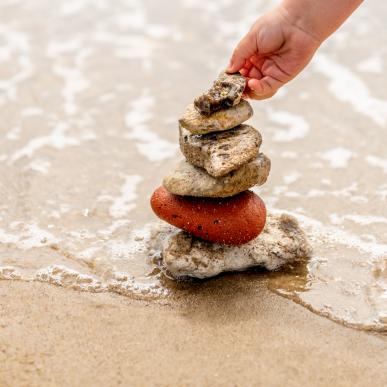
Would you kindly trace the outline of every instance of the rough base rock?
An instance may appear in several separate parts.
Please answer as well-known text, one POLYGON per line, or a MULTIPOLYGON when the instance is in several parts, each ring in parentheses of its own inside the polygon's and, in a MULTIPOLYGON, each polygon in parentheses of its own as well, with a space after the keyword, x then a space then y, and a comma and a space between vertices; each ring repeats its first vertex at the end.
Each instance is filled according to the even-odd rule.
POLYGON ((202 114, 209 115, 218 110, 231 107, 239 104, 246 84, 246 80, 240 73, 232 74, 227 74, 226 72, 222 72, 214 83, 210 90, 195 99, 194 104, 195 108, 202 114))
POLYGON ((189 277, 206 278, 215 276, 223 272, 242 271, 255 266, 260 266, 270 270, 276 270, 288 263, 295 263, 310 258, 312 250, 304 233, 295 218, 286 214, 278 215, 269 214, 267 218, 266 226, 263 231, 257 238, 242 246, 230 246, 210 243, 194 237, 171 226, 160 224, 155 228, 151 240, 150 251, 154 254, 153 258, 162 269, 175 278, 189 277))
POLYGON ((204 169, 196 167, 185 161, 180 162, 176 168, 164 178, 163 185, 169 192, 177 195, 201 197, 227 197, 235 195, 248 189, 256 185, 261 185, 265 183, 270 171, 270 161, 262 152, 256 159, 227 174, 227 175, 217 178, 210 176, 204 169))
POLYGON ((262 140, 260 133, 255 129, 248 125, 241 125, 233 129, 226 131, 207 134, 205 135, 193 135, 187 130, 180 126, 180 135, 179 140, 182 153, 190 163, 196 166, 204 168, 211 176, 218 177, 223 176, 232 171, 251 161, 257 157, 262 140))
POLYGON ((239 104, 230 108, 218 111, 208 116, 202 115, 195 109, 194 104, 188 105, 182 117, 179 121, 179 124, 193 134, 203 134, 220 131, 231 129, 241 124, 253 116, 253 111, 251 105, 243 99, 239 104))

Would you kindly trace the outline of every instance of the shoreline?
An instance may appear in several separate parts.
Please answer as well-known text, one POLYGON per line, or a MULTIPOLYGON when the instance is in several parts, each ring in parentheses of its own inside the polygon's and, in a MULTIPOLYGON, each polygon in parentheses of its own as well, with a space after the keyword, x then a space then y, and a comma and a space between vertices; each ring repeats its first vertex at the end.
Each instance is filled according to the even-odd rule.
POLYGON ((137 301, 111 293, 88 293, 56 287, 49 284, 6 281, 0 281, 1 316, 0 321, 0 384, 5 386, 16 385, 116 385, 129 382, 133 385, 258 385, 262 383, 269 386, 282 385, 314 385, 367 386, 372 379, 374 387, 387 384, 384 365, 387 354, 387 345, 384 337, 344 327, 317 315, 255 283, 254 293, 249 281, 232 281, 226 288, 224 281, 215 279, 202 286, 194 286, 173 300, 154 302, 137 301))

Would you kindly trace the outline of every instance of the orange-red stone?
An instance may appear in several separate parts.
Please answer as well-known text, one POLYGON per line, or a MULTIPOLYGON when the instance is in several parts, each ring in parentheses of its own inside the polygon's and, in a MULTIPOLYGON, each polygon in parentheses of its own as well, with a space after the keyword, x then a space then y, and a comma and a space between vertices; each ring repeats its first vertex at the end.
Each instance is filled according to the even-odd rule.
POLYGON ((159 187, 153 194, 151 200, 151 207, 158 217, 167 222, 198 237, 211 242, 233 245, 238 245, 246 243, 258 236, 264 228, 266 220, 266 209, 264 203, 257 195, 250 191, 246 191, 232 197, 215 199, 216 198, 203 198, 180 196, 169 193, 164 187, 159 187))

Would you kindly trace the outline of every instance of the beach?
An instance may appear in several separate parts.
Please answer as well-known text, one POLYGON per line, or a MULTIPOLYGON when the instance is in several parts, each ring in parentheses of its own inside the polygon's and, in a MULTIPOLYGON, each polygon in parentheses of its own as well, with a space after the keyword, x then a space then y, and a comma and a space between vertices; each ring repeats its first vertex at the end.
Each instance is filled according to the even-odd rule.
POLYGON ((152 261, 149 245, 158 222, 148 203, 153 191, 161 185, 162 179, 181 159, 178 143, 178 121, 187 105, 208 87, 227 63, 234 46, 258 16, 279 2, 271 1, 240 2, 229 0, 199 2, 195 1, 108 0, 34 1, 9 0, 0 3, 0 115, 2 119, 0 149, 0 386, 113 386, 120 385, 147 386, 224 386, 383 386, 387 384, 387 231, 387 158, 384 145, 387 128, 387 52, 385 45, 387 9, 379 2, 366 2, 321 48, 304 72, 269 100, 252 102, 255 116, 247 122, 262 133, 262 149, 273 165, 266 185, 253 189, 266 204, 269 215, 287 214, 296 217, 314 250, 310 260, 272 273, 262 269, 222 275, 210 280, 173 281, 152 261))
POLYGON ((44 284, 5 282, 0 283, 1 306, 0 381, 1 386, 56 386, 60 385, 83 386, 113 386, 117 385, 156 386, 260 386, 298 386, 302 384, 313 386, 382 386, 386 384, 385 362, 387 354, 385 338, 346 328, 311 313, 299 305, 271 293, 263 286, 252 286, 241 278, 231 284, 219 279, 207 282, 204 286, 197 287, 188 295, 172 303, 145 303, 110 294, 94 294, 61 289, 44 284))

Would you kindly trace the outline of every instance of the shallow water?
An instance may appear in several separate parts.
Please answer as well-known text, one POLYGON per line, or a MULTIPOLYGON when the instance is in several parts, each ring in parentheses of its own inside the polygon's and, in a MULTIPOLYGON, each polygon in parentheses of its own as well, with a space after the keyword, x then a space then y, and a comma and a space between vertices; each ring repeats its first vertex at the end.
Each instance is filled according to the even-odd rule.
MULTIPOLYGON (((90 291, 113 291, 129 296, 158 298, 175 296, 181 289, 164 278, 147 260, 146 241, 154 217, 148 206, 149 195, 180 156, 177 145, 177 119, 187 104, 208 85, 226 63, 229 52, 257 15, 275 2, 260 1, 239 3, 233 0, 199 2, 190 0, 153 2, 141 0, 117 1, 99 0, 43 1, 25 2, 8 0, 0 3, 0 104, 2 140, 0 146, 0 278, 38 280, 90 291), (39 21, 30 17, 32 11, 43 16, 39 21)), ((385 77, 387 54, 383 38, 386 34, 386 8, 376 2, 368 2, 323 48, 306 71, 271 100, 252 104, 256 113, 250 123, 261 129, 264 141, 262 149, 272 160, 272 173, 267 184, 257 191, 272 211, 288 211, 299 219, 309 236, 316 254, 307 265, 273 274, 259 272, 246 274, 249 280, 266 281, 272 290, 332 319, 360 328, 385 331, 387 323, 387 155, 384 144, 387 133, 387 91, 385 77)), ((229 275, 228 282, 241 277, 229 275)))

